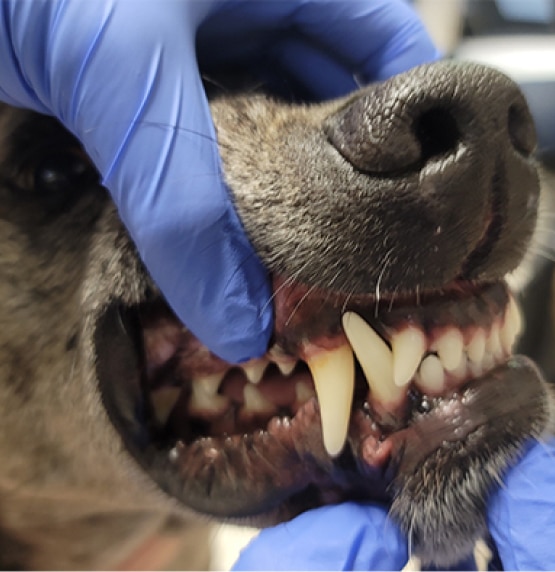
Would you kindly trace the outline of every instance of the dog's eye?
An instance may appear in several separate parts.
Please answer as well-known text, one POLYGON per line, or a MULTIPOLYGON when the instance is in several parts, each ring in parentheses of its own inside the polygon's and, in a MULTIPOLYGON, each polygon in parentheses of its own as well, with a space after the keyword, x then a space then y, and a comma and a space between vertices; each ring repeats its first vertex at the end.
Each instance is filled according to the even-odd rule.
POLYGON ((98 181, 98 175, 88 160, 80 153, 67 151, 48 155, 41 160, 35 167, 33 177, 34 175, 33 187, 36 192, 54 194, 63 194, 69 192, 79 192, 84 185, 95 183, 98 181))

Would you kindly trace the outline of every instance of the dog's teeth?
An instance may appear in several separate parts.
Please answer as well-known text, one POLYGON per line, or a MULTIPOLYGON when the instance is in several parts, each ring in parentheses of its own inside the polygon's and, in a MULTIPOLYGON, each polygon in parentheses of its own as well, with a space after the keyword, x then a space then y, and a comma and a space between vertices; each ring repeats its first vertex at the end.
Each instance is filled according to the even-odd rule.
POLYGON ((469 360, 474 364, 481 364, 485 353, 486 341, 486 337, 485 333, 482 329, 478 329, 474 334, 471 340, 466 349, 469 360))
POLYGON ((307 383, 302 381, 296 383, 295 387, 296 399, 300 404, 304 403, 313 397, 315 393, 311 386, 307 383))
POLYGON ((500 335, 500 326, 497 324, 493 324, 490 331, 486 341, 486 352, 490 353, 496 360, 501 359, 503 352, 500 335))
POLYGON ((492 369, 495 365, 495 360, 494 355, 486 351, 482 360, 481 367, 482 365, 482 372, 486 372, 492 369))
POLYGON ((265 359, 253 359, 245 363, 241 364, 241 368, 245 374, 249 382, 253 384, 257 384, 261 381, 267 366, 269 362, 265 359))
POLYGON ((217 411, 227 408, 228 402, 226 397, 216 394, 226 372, 208 375, 193 379, 191 385, 192 391, 189 403, 189 409, 192 411, 217 411))
POLYGON ((425 352, 426 348, 426 339, 424 333, 418 328, 410 326, 403 330, 394 334, 391 339, 393 359, 393 378, 396 385, 400 387, 406 386, 414 376, 425 352))
POLYGON ((419 373, 417 379, 417 386, 422 390, 426 392, 439 393, 444 390, 445 380, 445 372, 442 363, 438 357, 434 355, 428 355, 422 362, 419 369, 419 373))
POLYGON ((370 388, 372 398, 377 400, 382 405, 386 407, 398 404, 407 391, 404 387, 398 387, 393 380, 393 358, 392 353, 388 346, 372 327, 365 322, 360 316, 352 312, 348 312, 343 315, 343 328, 363 371, 370 388))
POLYGON ((448 372, 454 370, 460 365, 463 355, 463 347, 464 349, 463 337, 461 331, 455 328, 449 328, 446 332, 439 336, 432 346, 432 351, 436 351, 443 366, 448 372))
POLYGON ((323 440, 326 450, 330 456, 336 456, 341 452, 346 439, 353 396, 355 373, 353 352, 349 346, 345 344, 333 350, 321 352, 307 358, 307 362, 313 378, 320 409, 323 440))
POLYGON ((296 360, 274 360, 280 372, 284 377, 288 377, 294 370, 297 364, 296 360))
POLYGON ((515 299, 511 295, 508 307, 505 314, 504 323, 500 333, 501 342, 504 350, 510 354, 517 337, 521 331, 522 325, 522 319, 520 310, 515 299))
POLYGON ((160 424, 164 425, 168 419, 170 414, 181 394, 182 388, 178 387, 163 387, 150 394, 150 400, 152 404, 155 417, 160 424))
POLYGON ((243 390, 244 406, 245 410, 252 413, 273 414, 276 410, 275 405, 265 398, 258 388, 251 384, 246 384, 243 390))

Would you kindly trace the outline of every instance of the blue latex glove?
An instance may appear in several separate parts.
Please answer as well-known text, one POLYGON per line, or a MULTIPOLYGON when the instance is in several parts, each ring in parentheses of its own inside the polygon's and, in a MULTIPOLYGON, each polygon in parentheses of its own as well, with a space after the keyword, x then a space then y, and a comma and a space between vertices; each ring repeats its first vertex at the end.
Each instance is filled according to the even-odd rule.
MULTIPOLYGON (((345 503, 306 512, 290 522, 262 531, 243 551, 233 570, 399 570, 407 563, 407 540, 387 517, 387 509, 381 506, 345 503)), ((490 501, 489 520, 490 531, 504 570, 555 570, 555 440, 547 445, 542 443, 532 446, 519 464, 510 470, 504 479, 506 485, 495 493, 490 501)), ((471 558, 455 569, 466 570, 475 569, 471 558)))
POLYGON ((265 353, 272 327, 269 280, 245 235, 221 178, 221 167, 208 106, 200 78, 194 39, 198 38, 199 60, 208 67, 240 62, 253 71, 279 69, 318 98, 343 94, 355 88, 354 74, 361 81, 383 78, 438 56, 418 19, 403 0, 342 1, 124 0, 3 0, 0 4, 0 100, 57 116, 81 141, 98 168, 148 269, 179 317, 203 343, 226 361, 239 362, 265 353))

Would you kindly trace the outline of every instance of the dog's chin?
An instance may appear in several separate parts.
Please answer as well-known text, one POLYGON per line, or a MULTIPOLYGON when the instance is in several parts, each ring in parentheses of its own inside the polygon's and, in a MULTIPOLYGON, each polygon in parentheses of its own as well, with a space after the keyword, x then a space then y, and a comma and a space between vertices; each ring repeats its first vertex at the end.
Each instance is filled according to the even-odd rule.
POLYGON ((517 304, 503 281, 485 283, 455 281, 440 290, 391 295, 345 296, 274 278, 275 333, 267 355, 243 364, 228 364, 215 356, 182 326, 162 299, 156 298, 131 307, 113 302, 98 319, 95 335, 98 377, 105 406, 131 454, 164 491, 198 512, 231 519, 249 519, 259 525, 275 523, 310 508, 349 499, 391 500, 430 464, 444 473, 480 458, 490 461, 495 470, 482 472, 484 489, 528 438, 541 434, 547 418, 545 390, 537 369, 525 358, 511 354, 521 326, 517 304))

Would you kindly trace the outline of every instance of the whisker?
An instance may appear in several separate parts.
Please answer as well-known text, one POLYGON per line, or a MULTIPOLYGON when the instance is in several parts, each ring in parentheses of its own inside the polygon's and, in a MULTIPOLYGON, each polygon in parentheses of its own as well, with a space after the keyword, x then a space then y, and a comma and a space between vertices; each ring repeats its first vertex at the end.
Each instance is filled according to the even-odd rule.
POLYGON ((285 323, 285 326, 288 326, 290 322, 302 304, 307 298, 315 289, 316 288, 315 286, 311 286, 307 292, 303 295, 299 301, 295 306, 291 312, 285 323))

